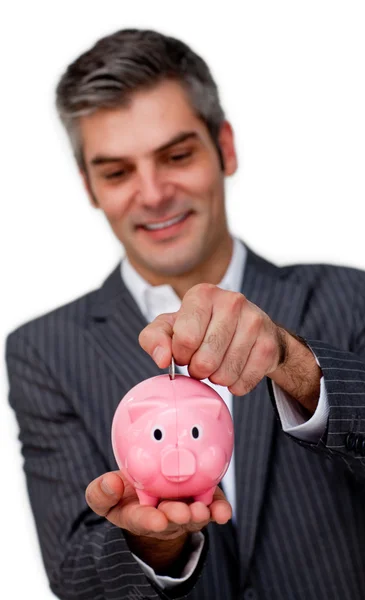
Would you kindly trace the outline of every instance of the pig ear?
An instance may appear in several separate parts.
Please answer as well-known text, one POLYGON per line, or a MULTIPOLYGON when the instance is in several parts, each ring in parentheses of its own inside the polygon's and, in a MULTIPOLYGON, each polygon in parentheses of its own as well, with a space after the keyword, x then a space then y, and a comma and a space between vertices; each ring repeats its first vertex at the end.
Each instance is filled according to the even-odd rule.
POLYGON ((167 403, 158 398, 147 398, 149 399, 137 400, 131 399, 127 405, 128 412, 132 423, 134 422, 147 412, 159 408, 161 409, 167 407, 167 403))
POLYGON ((196 396, 191 396, 186 402, 192 407, 197 408, 203 410, 207 412, 216 419, 219 419, 222 407, 223 399, 222 401, 217 398, 212 397, 196 396))

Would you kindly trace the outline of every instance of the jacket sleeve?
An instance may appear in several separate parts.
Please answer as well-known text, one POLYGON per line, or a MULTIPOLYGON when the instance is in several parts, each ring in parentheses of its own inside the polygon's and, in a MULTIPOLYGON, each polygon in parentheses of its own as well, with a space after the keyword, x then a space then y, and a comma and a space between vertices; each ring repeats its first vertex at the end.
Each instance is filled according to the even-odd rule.
POLYGON ((318 445, 319 450, 325 450, 330 457, 338 458, 344 462, 350 471, 365 478, 365 352, 363 348, 358 348, 358 354, 334 348, 327 344, 316 340, 306 340, 309 346, 317 357, 322 371, 326 387, 329 410, 327 425, 326 429, 318 445))
POLYGON ((18 424, 29 497, 34 516, 44 564, 52 591, 63 600, 130 600, 146 598, 184 598, 194 586, 202 569, 208 548, 208 540, 206 532, 204 548, 197 567, 192 576, 186 581, 170 590, 163 591, 146 576, 129 549, 122 530, 92 512, 85 501, 85 488, 94 478, 109 470, 95 444, 65 395, 34 348, 27 341, 19 329, 7 338, 6 356, 10 388, 9 401, 15 412, 18 424))
MULTIPOLYGON (((324 453, 329 459, 341 461, 346 468, 356 479, 364 481, 365 477, 365 289, 363 284, 356 295, 356 301, 351 308, 353 326, 352 331, 346 331, 347 341, 343 343, 344 348, 336 347, 323 341, 305 338, 304 340, 316 356, 322 371, 327 394, 329 412, 325 431, 318 443, 313 444, 290 436, 295 442, 312 450, 324 453)), ((271 381, 268 379, 269 390, 274 407, 277 412, 271 381)))

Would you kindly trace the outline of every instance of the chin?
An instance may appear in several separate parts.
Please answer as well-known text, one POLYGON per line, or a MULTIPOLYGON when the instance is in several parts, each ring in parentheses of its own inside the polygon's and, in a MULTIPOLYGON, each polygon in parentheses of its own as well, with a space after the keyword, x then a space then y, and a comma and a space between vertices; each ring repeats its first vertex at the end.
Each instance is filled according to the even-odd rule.
POLYGON ((151 260, 151 256, 148 257, 147 260, 143 260, 144 267, 153 272, 161 276, 174 277, 186 274, 194 270, 202 261, 198 259, 200 258, 196 251, 183 256, 181 251, 178 256, 173 256, 171 252, 170 260, 166 255, 151 260))

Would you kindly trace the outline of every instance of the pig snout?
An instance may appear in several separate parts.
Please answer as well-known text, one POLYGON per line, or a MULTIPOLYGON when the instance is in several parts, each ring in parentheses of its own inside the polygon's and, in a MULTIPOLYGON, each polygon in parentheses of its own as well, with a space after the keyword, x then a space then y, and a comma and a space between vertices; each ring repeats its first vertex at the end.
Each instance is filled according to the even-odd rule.
POLYGON ((187 480, 195 474, 196 470, 196 462, 194 454, 190 450, 182 448, 175 448, 167 451, 161 456, 161 472, 167 480, 174 482, 182 482, 187 480))

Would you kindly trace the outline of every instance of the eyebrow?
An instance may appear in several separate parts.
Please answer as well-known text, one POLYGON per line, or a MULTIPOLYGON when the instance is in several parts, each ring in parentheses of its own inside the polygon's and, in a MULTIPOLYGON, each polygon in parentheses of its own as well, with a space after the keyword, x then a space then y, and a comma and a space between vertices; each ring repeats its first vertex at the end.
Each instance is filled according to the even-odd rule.
MULTIPOLYGON (((182 132, 178 134, 168 141, 154 150, 153 153, 157 153, 162 152, 179 143, 181 143, 189 139, 197 139, 198 137, 197 133, 193 131, 189 131, 187 132, 182 132)), ((120 156, 114 156, 97 154, 90 162, 91 165, 99 165, 117 162, 129 159, 128 157, 120 156)))

